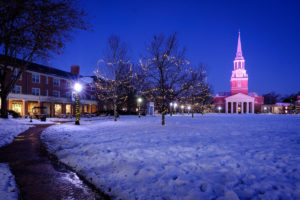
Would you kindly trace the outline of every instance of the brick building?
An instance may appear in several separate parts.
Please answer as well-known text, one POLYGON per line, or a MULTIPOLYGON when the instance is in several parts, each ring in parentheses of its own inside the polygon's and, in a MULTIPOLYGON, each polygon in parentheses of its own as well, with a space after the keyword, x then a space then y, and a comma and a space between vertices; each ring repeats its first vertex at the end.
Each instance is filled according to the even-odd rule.
MULTIPOLYGON (((71 66, 71 71, 69 72, 64 71, 54 68, 32 63, 30 63, 27 68, 26 72, 23 73, 8 97, 8 109, 13 110, 23 116, 35 114, 45 114, 51 117, 59 116, 67 114, 74 115, 74 110, 73 106, 74 102, 72 99, 73 86, 76 81, 82 82, 84 90, 80 94, 80 113, 93 113, 98 111, 98 101, 96 100, 95 87, 92 78, 83 77, 79 75, 80 67, 78 66, 71 66)), ((15 75, 19 72, 15 69, 14 73, 15 75)), ((11 77, 10 74, 7 78, 11 77)), ((12 73, 12 71, 8 72, 12 73)))

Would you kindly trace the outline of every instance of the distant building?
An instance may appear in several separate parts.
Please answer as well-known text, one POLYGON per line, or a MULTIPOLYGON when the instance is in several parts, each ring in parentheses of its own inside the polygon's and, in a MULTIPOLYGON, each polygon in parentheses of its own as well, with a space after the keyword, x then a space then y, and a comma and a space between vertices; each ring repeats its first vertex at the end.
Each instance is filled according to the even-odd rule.
MULTIPOLYGON (((45 114, 52 117, 67 114, 74 115, 74 111, 72 98, 73 86, 75 81, 81 81, 84 88, 80 95, 80 113, 93 113, 98 111, 98 101, 96 101, 96 97, 95 86, 91 78, 84 78, 79 74, 80 68, 79 66, 71 66, 71 72, 68 72, 53 68, 33 63, 29 63, 27 70, 23 73, 8 97, 8 109, 13 110, 23 116, 37 114, 45 114)), ((11 77, 12 70, 10 70, 7 77, 11 77)), ((16 75, 18 71, 15 70, 16 75)))
POLYGON ((262 108, 262 113, 266 113, 281 114, 289 114, 293 113, 293 111, 291 107, 292 104, 290 103, 274 103, 276 104, 267 105, 263 105, 262 108))
POLYGON ((299 114, 300 112, 300 94, 298 97, 297 95, 296 108, 296 113, 299 114))
POLYGON ((293 103, 277 103, 269 105, 263 105, 262 108, 262 112, 265 113, 283 114, 299 114, 300 112, 300 96, 297 96, 297 100, 293 103))
POLYGON ((254 113, 261 112, 261 106, 264 102, 264 98, 259 96, 256 92, 248 92, 248 75, 245 68, 245 61, 242 52, 240 35, 240 31, 239 33, 238 42, 236 56, 234 62, 234 70, 232 71, 231 82, 231 92, 222 92, 217 94, 214 98, 214 102, 217 112, 234 113, 254 113))

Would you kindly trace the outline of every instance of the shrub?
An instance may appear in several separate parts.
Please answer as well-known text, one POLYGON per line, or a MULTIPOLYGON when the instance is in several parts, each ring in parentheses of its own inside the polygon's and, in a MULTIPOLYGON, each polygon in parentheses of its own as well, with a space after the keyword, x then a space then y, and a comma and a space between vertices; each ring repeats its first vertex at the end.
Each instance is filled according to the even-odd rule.
POLYGON ((12 110, 8 110, 8 112, 11 116, 12 115, 13 118, 20 118, 21 117, 20 114, 12 110))

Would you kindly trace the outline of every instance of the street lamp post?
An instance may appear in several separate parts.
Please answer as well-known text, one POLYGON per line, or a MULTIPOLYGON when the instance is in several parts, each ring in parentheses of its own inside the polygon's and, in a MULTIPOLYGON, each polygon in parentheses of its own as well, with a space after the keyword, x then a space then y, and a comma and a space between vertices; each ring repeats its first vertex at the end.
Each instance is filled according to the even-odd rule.
POLYGON ((176 111, 177 103, 174 103, 174 113, 176 116, 176 111))
POLYGON ((220 105, 218 108, 219 114, 221 111, 222 107, 220 105))
POLYGON ((181 105, 182 115, 184 115, 184 105, 181 105))
POLYGON ((141 107, 142 99, 140 96, 137 100, 138 104, 138 117, 141 118, 141 107))
POLYGON ((173 103, 171 101, 170 106, 170 116, 172 116, 172 109, 173 103))
POLYGON ((188 116, 190 114, 191 106, 186 107, 188 108, 188 116))
POLYGON ((80 114, 79 105, 80 107, 79 98, 79 91, 80 93, 82 89, 82 85, 79 83, 75 83, 74 87, 75 93, 75 125, 80 125, 80 114))

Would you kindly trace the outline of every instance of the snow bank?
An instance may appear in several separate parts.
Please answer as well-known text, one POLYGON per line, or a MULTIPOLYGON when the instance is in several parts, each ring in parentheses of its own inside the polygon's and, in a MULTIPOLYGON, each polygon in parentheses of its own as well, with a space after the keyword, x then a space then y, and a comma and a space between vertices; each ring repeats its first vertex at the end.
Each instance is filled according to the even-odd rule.
POLYGON ((300 199, 300 115, 224 115, 206 115, 193 118, 189 116, 179 116, 167 117, 166 121, 167 125, 163 127, 160 124, 160 117, 144 117, 139 119, 135 116, 121 117, 117 123, 109 120, 87 121, 82 121, 80 126, 76 126, 70 123, 51 127, 45 130, 42 137, 50 152, 58 156, 61 161, 70 166, 99 188, 117 199, 260 199, 300 199))
POLYGON ((17 200, 18 198, 18 190, 15 182, 14 177, 11 173, 7 164, 0 163, 0 199, 7 200, 17 200))
POLYGON ((24 119, 1 119, 0 117, 0 147, 12 142, 15 136, 16 136, 28 129, 30 127, 29 122, 29 120, 25 121, 24 119))

